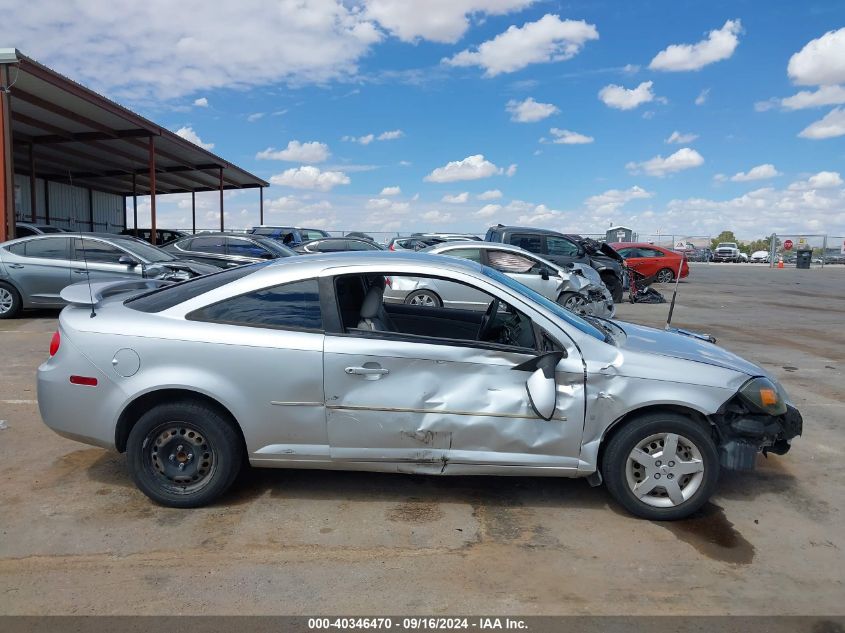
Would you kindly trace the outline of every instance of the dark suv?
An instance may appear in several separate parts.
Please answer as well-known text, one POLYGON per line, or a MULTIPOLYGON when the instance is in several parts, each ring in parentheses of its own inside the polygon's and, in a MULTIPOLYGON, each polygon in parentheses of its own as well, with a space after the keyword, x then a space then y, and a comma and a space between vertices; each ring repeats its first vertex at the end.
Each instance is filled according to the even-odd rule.
POLYGON ((511 244, 537 254, 561 266, 571 262, 588 264, 598 271, 603 281, 612 295, 614 302, 621 302, 625 283, 624 260, 612 247, 588 238, 570 234, 564 234, 549 230, 527 227, 505 226, 500 224, 489 228, 485 236, 485 241, 511 244))

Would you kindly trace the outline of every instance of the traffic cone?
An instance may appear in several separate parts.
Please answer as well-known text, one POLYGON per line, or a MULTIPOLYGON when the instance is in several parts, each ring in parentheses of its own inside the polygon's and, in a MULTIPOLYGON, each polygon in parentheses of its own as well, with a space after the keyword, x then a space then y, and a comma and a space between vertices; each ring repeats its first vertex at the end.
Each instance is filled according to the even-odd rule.
POLYGON ((780 269, 782 269, 784 268, 784 264, 782 255, 780 255, 778 261, 778 265, 776 266, 780 269))

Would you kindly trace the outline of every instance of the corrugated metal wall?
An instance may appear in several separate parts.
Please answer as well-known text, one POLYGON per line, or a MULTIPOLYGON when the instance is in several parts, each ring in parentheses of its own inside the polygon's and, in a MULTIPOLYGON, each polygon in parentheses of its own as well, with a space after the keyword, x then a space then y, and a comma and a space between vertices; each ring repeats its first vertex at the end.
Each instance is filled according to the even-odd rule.
MULTIPOLYGON (((94 231, 118 233, 125 228, 125 213, 123 196, 96 191, 89 195, 89 189, 49 181, 49 224, 62 228, 81 231, 91 231, 91 201, 93 200, 94 231)), ((15 174, 15 206, 17 219, 24 222, 31 222, 30 190, 30 180, 28 176, 15 174)), ((46 223, 44 180, 36 178, 36 223, 46 223)))

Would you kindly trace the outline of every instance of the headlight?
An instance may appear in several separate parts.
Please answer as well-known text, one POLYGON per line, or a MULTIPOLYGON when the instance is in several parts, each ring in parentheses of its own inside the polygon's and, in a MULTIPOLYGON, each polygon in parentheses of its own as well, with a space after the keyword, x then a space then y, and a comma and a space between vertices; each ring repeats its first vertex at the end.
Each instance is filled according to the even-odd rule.
POLYGON ((750 380, 740 389, 739 394, 745 402, 758 412, 764 413, 775 416, 786 414, 787 409, 784 395, 772 381, 763 377, 758 377, 750 380))

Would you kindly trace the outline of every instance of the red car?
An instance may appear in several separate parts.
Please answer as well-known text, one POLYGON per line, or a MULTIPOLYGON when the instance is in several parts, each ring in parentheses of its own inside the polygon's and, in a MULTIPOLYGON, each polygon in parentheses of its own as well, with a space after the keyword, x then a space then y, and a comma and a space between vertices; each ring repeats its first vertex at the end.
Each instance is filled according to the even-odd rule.
POLYGON ((672 282, 680 269, 680 275, 682 279, 689 275, 689 268, 686 256, 678 252, 648 243, 636 243, 619 242, 608 244, 624 258, 628 267, 646 276, 655 276, 657 282, 664 283, 672 282))

